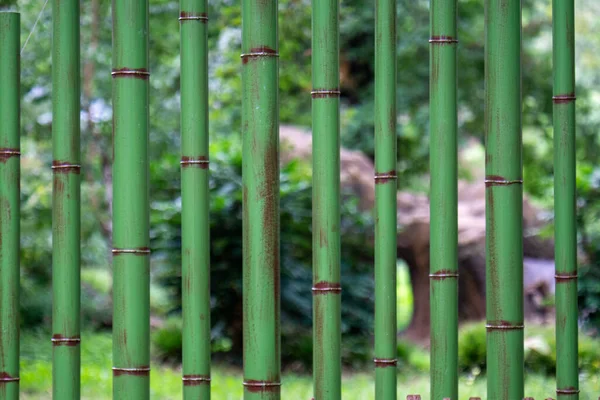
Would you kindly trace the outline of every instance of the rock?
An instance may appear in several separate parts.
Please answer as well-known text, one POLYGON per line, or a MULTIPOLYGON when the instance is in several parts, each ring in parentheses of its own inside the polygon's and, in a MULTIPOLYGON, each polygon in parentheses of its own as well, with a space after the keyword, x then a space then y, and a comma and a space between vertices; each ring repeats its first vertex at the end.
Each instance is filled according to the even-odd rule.
MULTIPOLYGON (((458 184, 458 210, 459 282, 459 317, 461 321, 485 319, 485 201, 484 170, 482 162, 471 167, 474 183, 460 180, 458 184)), ((423 194, 401 191, 397 193, 398 221, 401 227, 397 239, 398 257, 406 261, 409 266, 414 299, 413 318, 406 335, 420 341, 429 336, 429 199, 423 194)), ((553 243, 538 236, 538 232, 545 224, 544 211, 534 206, 528 199, 523 200, 524 253, 527 258, 524 267, 525 317, 546 320, 548 312, 539 299, 542 292, 544 296, 554 292, 553 243)), ((361 210, 372 210, 374 205, 374 163, 361 152, 341 149, 340 154, 342 187, 358 197, 361 210)), ((280 129, 281 151, 281 162, 286 163, 293 159, 310 161, 312 156, 310 132, 301 128, 283 125, 280 129)))

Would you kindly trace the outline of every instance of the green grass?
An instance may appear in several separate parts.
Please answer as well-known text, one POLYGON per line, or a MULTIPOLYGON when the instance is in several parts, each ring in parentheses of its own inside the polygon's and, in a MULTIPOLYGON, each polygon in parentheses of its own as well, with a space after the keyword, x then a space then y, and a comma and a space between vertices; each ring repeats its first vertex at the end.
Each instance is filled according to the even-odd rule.
MULTIPOLYGON (((112 351, 110 334, 102 333, 83 333, 82 338, 82 399, 101 400, 111 398, 111 366, 112 351)), ((51 347, 48 334, 39 333, 24 333, 22 337, 21 378, 22 399, 51 399, 51 347)), ((151 375, 151 395, 153 399, 181 399, 181 369, 153 363, 151 375)), ((215 367, 212 372, 212 398, 220 400, 240 400, 242 396, 242 376, 239 370, 222 367, 215 367)), ((345 374, 343 385, 343 400, 364 400, 373 399, 374 389, 372 376, 368 373, 345 374)), ((288 400, 308 400, 312 398, 311 377, 305 375, 283 374, 282 398, 288 400)), ((424 400, 428 400, 429 385, 427 374, 421 372, 414 374, 401 372, 398 377, 399 399, 405 399, 407 394, 421 394, 424 400)), ((526 388, 526 395, 539 399, 554 397, 554 381, 550 378, 534 375, 527 377, 526 388)), ((479 396, 485 398, 485 379, 462 377, 460 383, 460 397, 465 399, 471 396, 479 396)), ((600 392, 600 376, 593 376, 581 381, 581 400, 594 399, 600 392)))

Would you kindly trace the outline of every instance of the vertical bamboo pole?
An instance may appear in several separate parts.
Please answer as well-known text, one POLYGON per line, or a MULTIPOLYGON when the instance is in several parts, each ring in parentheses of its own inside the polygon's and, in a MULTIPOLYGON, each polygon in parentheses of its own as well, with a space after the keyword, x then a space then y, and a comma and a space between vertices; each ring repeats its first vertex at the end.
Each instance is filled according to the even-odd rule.
POLYGON ((431 173, 430 210, 430 264, 431 358, 430 381, 432 399, 448 398, 458 400, 458 295, 457 222, 457 95, 456 88, 457 72, 456 49, 458 41, 456 24, 457 14, 457 0, 432 0, 430 16, 430 166, 431 173))
POLYGON ((489 400, 511 400, 523 398, 524 369, 523 364, 523 293, 522 194, 521 98, 521 0, 486 0, 486 43, 485 66, 486 97, 485 118, 486 148, 486 299, 487 331, 487 362, 488 374, 487 395, 489 400))
POLYGON ((80 399, 80 393, 80 89, 79 0, 53 0, 53 66, 52 70, 53 88, 53 122, 52 126, 53 150, 53 210, 53 256, 52 260, 53 292, 53 334, 52 338, 53 350, 53 397, 57 399, 80 399))
POLYGON ((20 59, 19 55, 20 37, 20 14, 15 12, 1 12, 0 13, 0 185, 0 357, 0 400, 17 400, 19 396, 19 297, 20 267, 19 249, 20 231, 20 136, 20 59))
POLYGON ((375 233, 375 391, 377 400, 395 400, 397 396, 396 370, 397 360, 397 320, 396 307, 397 255, 397 183, 396 164, 397 160, 396 113, 396 0, 376 0, 375 80, 375 195, 376 199, 375 210, 376 227, 375 233))
POLYGON ((113 293, 114 299, 113 346, 113 399, 149 399, 149 251, 148 134, 148 0, 114 0, 112 4, 113 12, 113 136, 113 260, 114 280, 113 293))
POLYGON ((278 51, 277 0, 242 0, 242 117, 243 163, 243 266, 244 400, 280 400, 280 281, 279 246, 279 128, 278 105, 278 51))
POLYGON ((575 212, 576 206, 575 189, 575 82, 574 37, 575 24, 574 15, 574 0, 553 0, 553 51, 554 85, 553 107, 554 123, 554 167, 555 235, 556 299, 557 386, 557 399, 574 400, 579 399, 578 365, 578 315, 577 292, 577 258, 575 212))
POLYGON ((313 356, 314 396, 316 400, 339 400, 341 396, 341 334, 340 233, 340 164, 339 111, 339 7, 338 0, 312 0, 312 29, 312 104, 313 202, 313 220, 312 224, 313 238, 313 321, 314 325, 313 356))
POLYGON ((210 281, 209 212, 208 101, 208 71, 207 0, 181 0, 179 21, 181 25, 181 108, 182 150, 181 166, 182 192, 182 282, 183 304, 183 383, 184 399, 210 399, 210 361, 211 351, 210 328, 210 281))

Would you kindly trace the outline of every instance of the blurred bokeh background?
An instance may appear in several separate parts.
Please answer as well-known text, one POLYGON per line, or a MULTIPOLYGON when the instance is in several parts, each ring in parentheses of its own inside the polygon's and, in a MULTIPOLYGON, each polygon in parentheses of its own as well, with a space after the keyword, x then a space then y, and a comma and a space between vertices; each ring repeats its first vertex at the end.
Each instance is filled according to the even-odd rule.
MULTIPOLYGON (((372 206, 373 113, 374 3, 361 0, 341 0, 340 19, 343 208, 342 212, 343 360, 346 370, 344 400, 373 398, 373 383, 370 375, 373 336, 373 225, 372 206)), ((281 176, 282 356, 285 375, 282 397, 289 399, 309 398, 312 350, 311 311, 311 165, 310 161, 311 85, 311 0, 279 0, 281 176)), ((241 119, 241 2, 226 0, 210 0, 209 17, 210 73, 212 333, 215 367, 212 392, 217 399, 240 399, 241 390, 241 149, 240 131, 241 119)), ((399 393, 428 393, 428 234, 429 2, 425 0, 398 0, 398 250, 399 393)), ((81 118, 82 146, 82 231, 83 397, 93 399, 110 398, 111 275, 111 198, 120 194, 111 192, 111 13, 109 1, 91 0, 81 2, 82 79, 81 118)), ((150 115, 152 283, 153 398, 167 399, 180 397, 181 321, 179 118, 179 3, 172 0, 150 1, 150 115)), ((526 364, 528 373, 526 395, 548 398, 554 394, 553 277, 552 57, 551 0, 523 0, 523 150, 525 202, 526 364)), ((51 4, 47 5, 22 54, 22 238, 21 265, 22 387, 26 399, 49 398, 51 382, 51 168, 51 4)), ((483 127, 484 108, 484 0, 459 0, 458 91, 460 147, 459 187, 461 332, 460 337, 461 396, 485 396, 484 264, 483 127)), ((600 121, 600 3, 596 0, 576 0, 577 128, 577 220, 580 257, 579 297, 581 334, 580 357, 583 400, 600 392, 600 121)), ((44 2, 39 0, 1 1, 0 7, 22 12, 22 44, 30 33, 44 2)))

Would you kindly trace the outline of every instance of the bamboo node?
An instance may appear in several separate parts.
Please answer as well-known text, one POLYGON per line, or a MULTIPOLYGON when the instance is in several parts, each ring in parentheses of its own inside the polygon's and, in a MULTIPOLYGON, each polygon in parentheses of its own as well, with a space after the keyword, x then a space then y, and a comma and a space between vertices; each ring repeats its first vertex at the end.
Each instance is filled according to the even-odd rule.
POLYGON ((59 162, 60 161, 54 161, 51 167, 52 170, 56 172, 68 172, 72 171, 74 172, 78 172, 82 169, 80 164, 75 164, 59 162))
POLYGON ((147 80, 149 79, 150 73, 147 69, 143 68, 138 69, 124 68, 118 69, 113 69, 111 73, 113 78, 122 77, 129 77, 147 80))
POLYGON ((9 148, 0 148, 0 159, 7 159, 11 157, 17 156, 17 157, 21 155, 21 153, 19 149, 9 148))
POLYGON ((440 271, 437 272, 429 274, 429 278, 435 280, 442 280, 448 278, 458 278, 459 274, 454 272, 440 271))
POLYGON ((257 52, 243 53, 240 57, 244 60, 248 58, 270 57, 279 57, 279 53, 275 52, 274 53, 265 51, 261 51, 257 52))
POLYGON ((206 13, 198 13, 181 11, 178 20, 181 21, 190 21, 188 20, 196 21, 207 22, 209 18, 208 17, 206 13))
POLYGON ((579 394, 580 392, 580 390, 570 387, 572 388, 557 389, 556 392, 559 395, 568 395, 579 394))
POLYGON ((421 396, 417 394, 415 395, 407 395, 407 400, 421 400, 421 396))
POLYGON ((376 368, 380 368, 387 367, 396 366, 397 364, 397 359, 374 358, 373 360, 376 368))
POLYGON ((512 324, 508 322, 504 321, 500 321, 500 323, 490 323, 486 324, 486 330, 488 331, 501 330, 499 331, 508 330, 520 330, 524 329, 524 325, 522 324, 512 324))
POLYGON ((556 272, 555 277, 556 282, 568 281, 573 280, 577 280, 578 278, 578 274, 576 273, 557 273, 556 272))
POLYGON ((430 45, 431 44, 457 44, 458 40, 455 38, 451 36, 432 36, 429 40, 430 45))
POLYGON ((59 334, 55 334, 51 339, 53 346, 59 346, 63 345, 68 346, 76 346, 80 344, 81 340, 79 336, 70 337, 66 337, 59 334))
POLYGON ((572 94, 566 94, 553 96, 552 99, 554 104, 560 104, 572 102, 576 100, 576 97, 574 93, 570 93, 572 94))
POLYGON ((211 385, 210 384, 211 380, 211 377, 206 375, 183 375, 182 379, 184 387, 185 386, 211 385))
POLYGON ((340 97, 341 93, 342 92, 338 89, 315 89, 311 91, 311 96, 313 99, 318 98, 331 98, 340 97))
POLYGON ((326 282, 322 281, 317 283, 312 287, 312 291, 314 295, 331 293, 338 294, 342 291, 340 283, 330 282, 326 282))
POLYGON ((210 163, 210 161, 203 156, 199 157, 182 156, 180 163, 181 166, 186 167, 184 166, 196 165, 200 166, 203 169, 207 169, 210 163))
POLYGON ((11 376, 7 373, 0 373, 0 383, 3 383, 16 382, 20 381, 20 377, 13 377, 11 376))
POLYGON ((281 383, 278 381, 271 381, 249 380, 244 380, 243 385, 247 391, 252 393, 269 392, 280 392, 281 383))
POLYGON ((131 368, 121 367, 113 367, 112 369, 114 378, 115 377, 117 377, 121 375, 126 375, 145 376, 149 376, 150 371, 150 367, 144 367, 135 367, 131 368))
POLYGON ((273 381, 274 382, 266 381, 245 380, 243 383, 244 386, 261 387, 274 387, 281 386, 281 382, 273 381))
POLYGON ((500 176, 487 176, 484 181, 486 187, 495 186, 506 186, 516 184, 523 184, 523 180, 521 179, 509 180, 504 178, 500 176))
POLYGON ((395 170, 394 170, 382 173, 375 173, 374 178, 376 184, 385 183, 391 180, 396 180, 397 178, 397 174, 395 170))
POLYGON ((112 253, 113 255, 124 254, 132 254, 141 255, 150 254, 151 252, 150 248, 144 247, 140 247, 142 248, 123 249, 125 248, 114 248, 112 249, 112 253))

